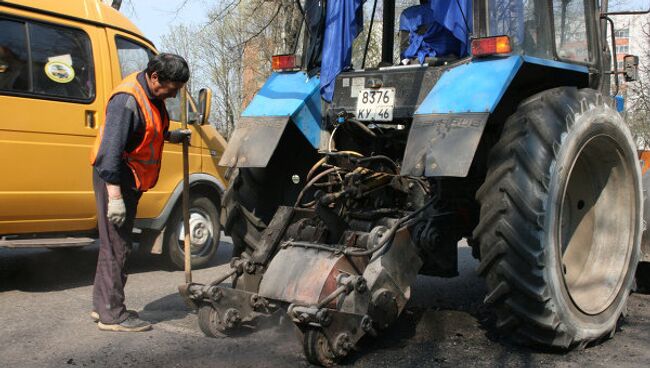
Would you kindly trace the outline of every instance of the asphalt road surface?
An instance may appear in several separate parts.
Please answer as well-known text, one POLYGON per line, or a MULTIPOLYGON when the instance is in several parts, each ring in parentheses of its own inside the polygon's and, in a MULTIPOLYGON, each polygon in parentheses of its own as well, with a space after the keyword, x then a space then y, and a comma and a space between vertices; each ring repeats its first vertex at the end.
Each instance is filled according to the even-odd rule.
MULTIPOLYGON (((140 311, 141 317, 155 324, 153 331, 142 333, 100 332, 90 318, 92 285, 97 255, 97 244, 80 250, 56 251, 46 249, 26 250, 0 249, 0 367, 291 367, 309 367, 303 357, 301 346, 290 320, 280 317, 265 322, 258 331, 241 337, 213 339, 204 337, 198 328, 195 314, 186 308, 175 290, 184 280, 183 272, 165 270, 155 256, 136 254, 130 261, 130 275, 126 290, 128 308, 140 311)), ((414 287, 412 301, 395 325, 376 338, 365 337, 359 344, 359 350, 343 362, 343 366, 364 367, 641 367, 650 367, 650 295, 632 295, 628 316, 614 338, 594 347, 562 354, 542 351, 516 346, 495 333, 491 311, 482 305, 485 290, 483 281, 474 274, 477 263, 471 257, 469 248, 463 245, 460 249, 460 276, 453 279, 420 277, 414 287)), ((217 266, 228 261, 232 245, 227 240, 222 242, 218 253, 210 267, 194 273, 194 281, 209 281, 217 266)))

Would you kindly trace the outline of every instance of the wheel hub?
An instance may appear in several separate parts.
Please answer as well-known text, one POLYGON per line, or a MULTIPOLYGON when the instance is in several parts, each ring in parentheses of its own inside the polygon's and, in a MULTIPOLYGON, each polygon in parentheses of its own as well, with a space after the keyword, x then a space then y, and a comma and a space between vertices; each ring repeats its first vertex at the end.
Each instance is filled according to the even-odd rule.
POLYGON ((576 307, 586 314, 594 315, 602 312, 610 306, 618 295, 628 270, 630 255, 635 234, 635 196, 634 175, 615 141, 606 136, 597 136, 584 144, 576 158, 570 172, 562 200, 559 233, 559 243, 561 247, 561 272, 568 292, 576 307))
MULTIPOLYGON (((189 229, 190 227, 190 239, 191 253, 194 255, 199 255, 209 247, 213 237, 212 223, 210 217, 206 214, 199 210, 191 209, 190 214, 189 229)), ((183 221, 181 220, 179 225, 178 238, 179 246, 182 252, 184 251, 184 241, 185 231, 183 221)))

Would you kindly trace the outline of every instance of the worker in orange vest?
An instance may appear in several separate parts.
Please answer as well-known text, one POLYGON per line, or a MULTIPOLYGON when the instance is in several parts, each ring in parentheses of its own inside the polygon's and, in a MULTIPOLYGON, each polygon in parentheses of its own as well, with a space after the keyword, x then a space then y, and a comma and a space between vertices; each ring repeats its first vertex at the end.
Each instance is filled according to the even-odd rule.
POLYGON ((150 330, 152 326, 139 318, 137 312, 127 310, 124 303, 124 288, 127 278, 125 263, 132 246, 131 236, 139 198, 156 184, 160 170, 164 140, 177 144, 190 139, 191 132, 186 129, 168 130, 170 120, 163 100, 175 96, 189 79, 189 69, 186 61, 178 55, 162 53, 152 58, 144 71, 127 76, 113 91, 106 108, 105 123, 101 128, 91 152, 91 163, 93 167, 93 183, 96 201, 100 247, 93 291, 93 301, 94 309, 90 316, 97 322, 99 330, 134 332, 150 330))

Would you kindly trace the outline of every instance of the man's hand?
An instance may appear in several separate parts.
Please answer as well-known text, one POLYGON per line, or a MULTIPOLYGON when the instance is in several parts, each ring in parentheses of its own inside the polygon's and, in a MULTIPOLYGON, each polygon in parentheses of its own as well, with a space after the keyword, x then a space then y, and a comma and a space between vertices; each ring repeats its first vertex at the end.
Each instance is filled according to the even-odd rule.
POLYGON ((121 197, 115 199, 109 198, 108 202, 107 213, 107 217, 110 222, 120 227, 124 224, 126 217, 126 210, 124 202, 121 197))
POLYGON ((191 130, 187 129, 174 129, 176 130, 169 131, 168 140, 171 143, 180 143, 184 141, 185 140, 189 141, 191 137, 191 130))

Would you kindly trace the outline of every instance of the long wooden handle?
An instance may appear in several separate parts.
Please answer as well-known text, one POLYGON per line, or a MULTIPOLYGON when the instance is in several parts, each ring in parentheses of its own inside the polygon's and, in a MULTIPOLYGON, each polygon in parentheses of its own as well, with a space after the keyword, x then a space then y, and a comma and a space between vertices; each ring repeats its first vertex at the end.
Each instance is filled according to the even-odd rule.
MULTIPOLYGON (((191 265, 191 239, 189 219, 189 165, 189 140, 183 140, 182 147, 183 173, 183 182, 182 203, 184 227, 184 254, 185 282, 188 284, 192 282, 191 265)), ((180 104, 182 129, 187 129, 187 92, 185 86, 180 91, 181 95, 180 104)))

